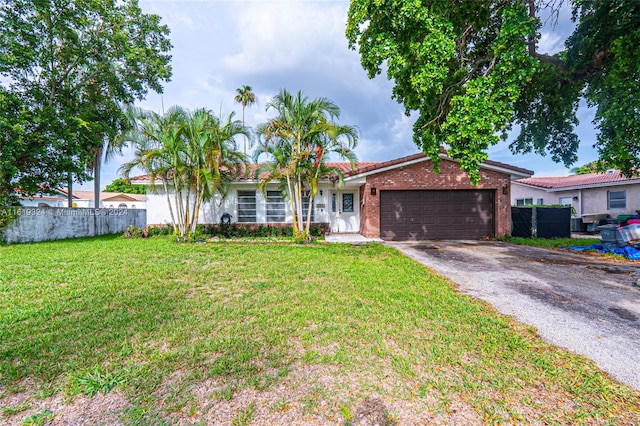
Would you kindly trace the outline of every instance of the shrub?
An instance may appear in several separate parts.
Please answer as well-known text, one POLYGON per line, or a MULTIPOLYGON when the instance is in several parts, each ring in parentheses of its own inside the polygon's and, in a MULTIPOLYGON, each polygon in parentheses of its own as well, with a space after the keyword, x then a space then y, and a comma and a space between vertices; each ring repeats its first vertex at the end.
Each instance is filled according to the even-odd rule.
POLYGON ((173 234, 173 227, 167 224, 165 225, 148 225, 143 228, 136 228, 132 225, 127 228, 124 233, 124 237, 131 238, 146 238, 156 236, 169 235, 173 234))
MULTIPOLYGON (((183 238, 185 242, 201 241, 207 238, 215 237, 224 238, 255 238, 278 237, 294 237, 294 231, 291 225, 283 227, 270 225, 265 225, 261 224, 253 228, 249 225, 243 224, 234 223, 230 224, 200 224, 196 227, 196 231, 183 238)), ((132 226, 128 227, 124 234, 126 238, 146 238, 156 236, 172 235, 174 232, 172 225, 166 224, 164 225, 148 225, 142 229, 138 229, 132 226)), ((312 238, 323 236, 323 229, 319 226, 312 226, 309 234, 303 233, 301 241, 308 241, 312 238)))
POLYGON ((124 236, 128 238, 140 238, 143 236, 142 229, 136 227, 132 225, 131 225, 124 231, 124 236))

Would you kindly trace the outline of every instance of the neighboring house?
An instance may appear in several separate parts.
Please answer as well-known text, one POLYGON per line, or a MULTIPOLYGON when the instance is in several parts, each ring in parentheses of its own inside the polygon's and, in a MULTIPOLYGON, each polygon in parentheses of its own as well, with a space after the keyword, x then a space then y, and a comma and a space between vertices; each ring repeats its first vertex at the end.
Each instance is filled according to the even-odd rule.
POLYGON ((66 207, 67 203, 66 195, 58 194, 37 194, 29 197, 23 196, 19 197, 21 205, 25 207, 66 207))
MULTIPOLYGON (((146 204, 147 196, 143 194, 132 194, 105 192, 100 192, 100 203, 97 207, 104 208, 129 208, 146 209, 146 204)), ((75 203, 77 208, 94 208, 94 191, 82 190, 73 190, 74 205, 75 203)), ((67 190, 63 189, 60 191, 67 195, 67 190)))
MULTIPOLYGON (((104 192, 100 192, 100 208, 131 208, 146 209, 146 195, 104 192)), ((54 194, 44 195, 35 195, 31 197, 20 197, 20 204, 26 207, 67 207, 68 203, 68 191, 65 189, 56 189, 54 194)), ((78 208, 94 208, 94 192, 85 190, 74 190, 72 194, 73 202, 72 206, 78 208)))
MULTIPOLYGON (((481 179, 475 188, 456 162, 441 154, 440 174, 434 174, 432 161, 422 153, 384 162, 359 162, 354 171, 348 162, 328 164, 340 168, 345 174, 345 185, 340 188, 329 178, 321 183, 312 210, 312 222, 327 224, 332 233, 360 233, 367 237, 377 237, 388 240, 435 239, 476 239, 510 233, 510 184, 512 180, 532 176, 532 171, 488 160, 480 166, 481 179)), ((231 214, 233 223, 268 224, 291 223, 292 219, 289 204, 284 200, 275 183, 269 185, 263 195, 257 188, 257 182, 254 178, 257 165, 253 165, 248 179, 240 179, 234 182, 225 198, 218 197, 202 206, 199 223, 219 223, 223 213, 231 214)), ((149 182, 149 174, 131 178, 132 183, 157 186, 158 191, 147 191, 147 224, 170 223, 166 194, 161 193, 159 181, 149 182)))
POLYGON ((610 171, 606 173, 595 173, 562 177, 533 177, 522 179, 512 182, 511 201, 514 206, 536 205, 543 204, 547 205, 558 204, 571 205, 575 210, 575 216, 582 219, 586 223, 591 223, 607 216, 615 218, 619 215, 633 214, 640 210, 640 178, 626 178, 618 171, 610 171))

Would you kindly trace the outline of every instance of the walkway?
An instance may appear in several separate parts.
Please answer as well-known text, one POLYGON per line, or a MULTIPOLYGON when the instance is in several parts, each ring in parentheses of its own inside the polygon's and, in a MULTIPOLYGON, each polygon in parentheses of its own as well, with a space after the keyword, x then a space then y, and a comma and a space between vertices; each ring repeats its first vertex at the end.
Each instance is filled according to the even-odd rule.
POLYGON ((367 238, 359 234, 355 233, 335 233, 333 234, 329 234, 325 236, 325 241, 329 243, 339 243, 354 244, 358 245, 361 244, 365 244, 375 242, 384 242, 378 238, 367 238))

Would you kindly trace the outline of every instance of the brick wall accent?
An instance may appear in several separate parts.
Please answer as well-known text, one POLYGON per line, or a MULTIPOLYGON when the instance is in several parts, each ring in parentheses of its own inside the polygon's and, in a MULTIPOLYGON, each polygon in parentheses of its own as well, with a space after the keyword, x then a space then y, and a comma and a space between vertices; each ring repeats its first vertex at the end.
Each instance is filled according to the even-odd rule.
POLYGON ((479 169, 481 178, 477 186, 472 185, 464 172, 460 168, 458 163, 444 159, 440 162, 440 174, 433 173, 433 163, 428 160, 368 176, 365 184, 361 193, 360 228, 362 236, 373 238, 380 238, 380 190, 436 190, 489 189, 495 190, 495 200, 494 215, 496 236, 510 235, 510 175, 485 169, 479 169), (376 194, 372 196, 371 191, 372 187, 376 187, 376 194))

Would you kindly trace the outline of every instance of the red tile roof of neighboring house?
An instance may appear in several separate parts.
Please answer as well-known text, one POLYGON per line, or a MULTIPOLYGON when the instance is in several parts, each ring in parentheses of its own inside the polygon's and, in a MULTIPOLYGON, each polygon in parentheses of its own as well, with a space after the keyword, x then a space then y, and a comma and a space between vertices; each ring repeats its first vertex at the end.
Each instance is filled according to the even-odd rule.
MULTIPOLYGON (((146 195, 142 194, 131 194, 108 192, 100 192, 100 200, 115 198, 119 196, 130 199, 130 201, 139 201, 143 202, 146 201, 146 195)), ((72 194, 74 199, 85 200, 94 200, 94 191, 82 190, 73 190, 72 194)), ((65 189, 60 189, 58 190, 64 194, 68 194, 68 191, 65 189)))
MULTIPOLYGON (((346 177, 355 176, 366 173, 389 167, 398 166, 405 163, 428 158, 424 153, 419 153, 396 159, 385 161, 367 161, 357 162, 354 170, 349 162, 327 162, 327 166, 339 169, 346 177)), ((487 166, 492 166, 512 171, 519 174, 529 175, 533 175, 534 171, 509 165, 504 163, 488 160, 482 163, 487 166)), ((250 163, 249 166, 249 173, 247 178, 242 177, 239 179, 244 179, 253 180, 257 171, 261 164, 250 163)), ((133 182, 149 181, 150 177, 149 173, 129 178, 133 182)))
POLYGON ((573 187, 584 186, 595 186, 599 185, 619 182, 640 181, 640 178, 628 178, 624 176, 618 170, 605 173, 594 173, 561 177, 535 177, 520 179, 515 182, 547 189, 553 189, 573 187))

